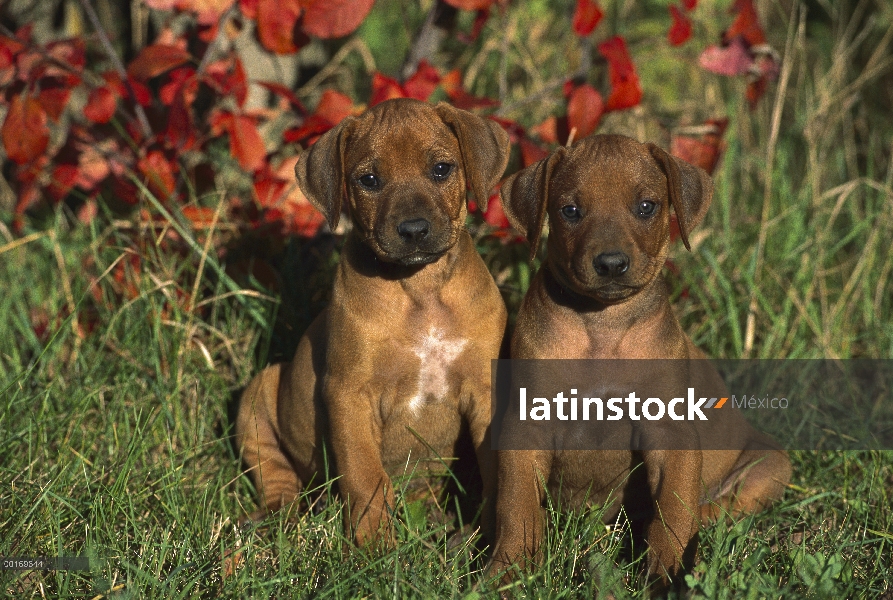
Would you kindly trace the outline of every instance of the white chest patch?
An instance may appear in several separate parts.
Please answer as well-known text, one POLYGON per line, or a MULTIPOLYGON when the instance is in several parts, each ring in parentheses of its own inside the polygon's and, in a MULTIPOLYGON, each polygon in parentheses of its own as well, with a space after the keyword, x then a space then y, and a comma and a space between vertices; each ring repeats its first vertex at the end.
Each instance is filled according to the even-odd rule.
POLYGON ((443 398, 449 391, 447 375, 451 364, 461 353, 468 341, 464 339, 447 339, 443 330, 432 327, 413 350, 420 360, 420 367, 416 394, 410 399, 409 406, 411 411, 416 414, 429 396, 433 396, 437 399, 443 398))

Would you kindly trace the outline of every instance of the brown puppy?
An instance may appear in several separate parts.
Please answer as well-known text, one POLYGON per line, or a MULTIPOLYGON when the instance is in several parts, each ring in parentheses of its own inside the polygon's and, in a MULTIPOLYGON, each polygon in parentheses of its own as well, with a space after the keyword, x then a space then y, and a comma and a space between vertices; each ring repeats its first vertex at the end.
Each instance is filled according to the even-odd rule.
POLYGON ((242 396, 236 429, 237 441, 266 510, 273 510, 293 501, 315 474, 324 477, 324 444, 334 462, 340 493, 346 502, 345 527, 359 546, 378 540, 390 544, 389 513, 395 506, 390 476, 407 471, 437 471, 443 464, 432 456, 452 457, 461 429, 470 431, 483 475, 485 507, 492 511, 495 467, 489 444, 490 402, 490 360, 497 357, 504 333, 506 310, 501 295, 465 228, 467 185, 482 204, 507 166, 509 136, 495 123, 442 103, 435 106, 402 98, 381 103, 358 117, 349 117, 302 153, 295 172, 301 189, 335 229, 346 197, 354 227, 347 237, 335 278, 331 304, 308 328, 291 363, 269 366, 252 380, 242 396))
MULTIPOLYGON (((684 332, 671 309, 667 286, 661 274, 669 249, 671 207, 675 211, 683 241, 704 216, 712 197, 712 182, 704 171, 672 156, 657 147, 620 136, 593 136, 557 152, 507 179, 502 186, 503 207, 512 224, 529 239, 534 254, 547 214, 550 222, 546 262, 534 278, 520 309, 511 347, 512 359, 705 359, 684 332)), ((613 521, 622 503, 650 497, 653 516, 644 533, 649 546, 648 573, 666 582, 693 561, 699 524, 727 511, 733 514, 757 510, 780 498, 792 472, 787 456, 771 439, 753 429, 730 403, 731 410, 716 411, 695 435, 704 448, 735 448, 731 450, 700 449, 696 450, 667 449, 663 443, 691 433, 686 423, 654 424, 639 421, 643 443, 638 450, 507 450, 498 452, 497 530, 490 572, 536 560, 543 534, 543 486, 566 506, 586 500, 596 504, 609 503, 603 518, 613 521)), ((677 361, 672 364, 695 364, 690 370, 671 366, 659 375, 648 373, 667 394, 694 384, 697 389, 725 389, 716 371, 705 361, 677 361)))

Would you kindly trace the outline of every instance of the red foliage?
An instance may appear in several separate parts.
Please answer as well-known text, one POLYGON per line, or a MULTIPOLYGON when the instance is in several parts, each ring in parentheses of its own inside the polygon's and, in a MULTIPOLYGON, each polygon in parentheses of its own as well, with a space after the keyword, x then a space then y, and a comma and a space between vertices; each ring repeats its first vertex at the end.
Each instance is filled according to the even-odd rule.
POLYGON ((252 173, 262 168, 265 164, 266 152, 263 140, 257 129, 255 118, 244 114, 236 114, 224 109, 215 111, 210 117, 211 131, 216 135, 223 133, 228 133, 231 154, 239 163, 243 170, 252 173))
POLYGON ((598 45, 598 49, 608 62, 612 90, 605 107, 605 111, 620 110, 633 107, 640 103, 643 95, 635 68, 627 49, 624 39, 618 35, 598 45))
POLYGON ((766 43, 766 39, 765 34, 759 22, 759 18, 752 0, 735 0, 731 12, 737 13, 736 18, 730 27, 723 33, 723 40, 726 44, 739 35, 748 44, 752 46, 766 43))
POLYGON ((490 7, 476 11, 475 19, 473 23, 471 32, 467 34, 463 32, 458 34, 458 38, 465 43, 473 43, 480 35, 490 15, 490 7))
POLYGON ((581 37, 589 36, 594 30, 602 19, 604 14, 595 0, 577 0, 576 7, 572 21, 572 28, 575 34, 581 37))
POLYGON ((128 67, 128 74, 135 79, 144 81, 160 75, 191 60, 191 56, 188 51, 177 46, 162 44, 154 44, 144 48, 128 67))
POLYGON ((727 76, 747 75, 749 79, 746 95, 752 109, 766 91, 769 79, 776 79, 778 72, 778 62, 773 51, 766 45, 766 38, 752 0, 735 0, 732 10, 736 17, 732 24, 722 35, 721 44, 710 46, 703 51, 699 61, 702 67, 712 72, 727 76))
POLYGON ((100 124, 109 122, 113 117, 117 107, 117 95, 108 85, 94 89, 90 93, 87 104, 84 109, 83 113, 86 118, 94 123, 100 124))
MULTIPOLYGON (((178 210, 194 230, 209 230, 217 209, 184 204, 188 192, 204 198, 225 169, 239 170, 246 187, 233 192, 224 205, 226 218, 242 229, 261 228, 287 235, 313 236, 325 221, 296 186, 293 172, 299 149, 364 107, 333 88, 324 90, 313 112, 308 111, 294 90, 273 82, 253 82, 274 94, 275 106, 247 110, 249 79, 236 53, 215 45, 215 56, 204 56, 216 35, 233 36, 244 18, 255 20, 254 34, 267 51, 280 54, 295 53, 313 37, 342 37, 354 31, 370 11, 374 0, 143 0, 147 5, 193 25, 183 35, 166 22, 156 42, 144 48, 122 73, 87 68, 85 40, 75 39, 36 44, 28 27, 0 39, 0 105, 7 106, 0 137, 11 164, 7 172, 17 197, 15 227, 21 227, 25 212, 40 201, 69 202, 82 223, 96 217, 101 197, 118 204, 138 205, 145 188, 159 200, 178 210), (293 119, 280 140, 261 136, 265 121, 293 119), (82 110, 74 111, 71 98, 87 98, 82 110), (234 163, 210 158, 228 152, 234 163)), ((507 132, 523 167, 545 158, 554 144, 567 143, 571 130, 577 140, 597 131, 603 113, 637 106, 644 95, 625 39, 617 35, 597 45, 607 64, 610 90, 593 87, 600 75, 578 77, 564 86, 566 110, 527 130, 515 121, 491 115, 507 132)), ((716 73, 750 77, 746 99, 755 104, 778 68, 773 52, 768 48, 752 0, 734 0, 734 20, 718 45, 707 48, 700 58, 703 67, 716 73)), ((474 95, 464 88, 462 71, 439 69, 423 60, 404 82, 379 72, 372 75, 370 98, 356 98, 371 105, 390 98, 447 98, 455 107, 484 112, 500 105, 496 99, 474 95)), ((712 172, 722 154, 725 120, 714 120, 701 135, 673 135, 672 152, 712 172)), ((579 37, 592 35, 604 16, 597 0, 578 0, 567 28, 579 37)), ((460 41, 473 42, 481 33, 494 5, 505 6, 506 0, 445 0, 461 10, 476 11, 470 33, 456 32, 460 41)), ((697 0, 682 0, 669 8, 672 21, 667 35, 670 45, 684 44, 691 36, 690 12, 697 0)), ((111 275, 118 294, 131 298, 139 294, 140 262, 137 256, 122 262, 111 275)), ((498 194, 493 194, 483 214, 470 205, 497 238, 514 242, 498 194)), ((163 240, 178 239, 161 217, 145 209, 134 217, 139 227, 153 231, 163 240)), ((36 326, 45 328, 52 318, 48 313, 36 317, 36 326)))
POLYGON ((722 139, 728 124, 728 119, 711 119, 706 122, 707 132, 699 136, 683 134, 672 135, 670 151, 674 155, 705 170, 708 174, 712 174, 715 169, 725 145, 722 139))
POLYGON ((33 162, 43 154, 49 144, 49 129, 47 125, 47 114, 39 101, 32 97, 27 97, 23 94, 13 97, 0 133, 9 159, 21 165, 33 162))
POLYGON ((676 46, 683 44, 692 36, 692 24, 688 17, 675 5, 670 5, 669 9, 672 19, 672 25, 668 32, 668 40, 671 45, 676 46))
POLYGON ((498 102, 493 99, 475 96, 467 92, 462 85, 461 81, 462 77, 461 72, 456 69, 445 74, 441 80, 441 85, 453 105, 464 110, 471 110, 477 108, 484 108, 497 106, 498 102))
POLYGON ((256 12, 257 30, 259 40, 265 49, 277 54, 290 54, 298 51, 303 44, 301 38, 296 35, 296 27, 302 12, 300 0, 258 0, 256 12))
POLYGON ((386 100, 396 98, 412 98, 423 101, 428 100, 433 93, 441 84, 442 79, 437 70, 423 59, 418 66, 416 72, 402 85, 395 79, 377 72, 373 74, 372 87, 372 96, 370 102, 370 107, 386 100))
POLYGON ((339 123, 345 118, 356 112, 356 108, 349 97, 333 90, 326 90, 322 95, 314 113, 309 116, 300 126, 287 130, 283 135, 285 141, 292 142, 304 142, 310 140, 314 141, 318 137, 339 123))
POLYGON ((445 0, 446 3, 461 10, 475 11, 486 10, 499 1, 500 0, 445 0))
POLYGON ((303 29, 309 35, 322 38, 334 38, 346 36, 355 30, 367 16, 373 6, 374 0, 304 0, 305 11, 303 21, 303 29))
POLYGON ((576 129, 575 139, 581 139, 593 133, 598 125, 604 110, 604 104, 600 93, 587 83, 574 88, 568 96, 567 121, 569 129, 576 129))
POLYGON ((744 41, 737 37, 724 46, 710 46, 704 50, 699 59, 700 65, 707 70, 721 75, 732 76, 748 73, 754 62, 744 41))

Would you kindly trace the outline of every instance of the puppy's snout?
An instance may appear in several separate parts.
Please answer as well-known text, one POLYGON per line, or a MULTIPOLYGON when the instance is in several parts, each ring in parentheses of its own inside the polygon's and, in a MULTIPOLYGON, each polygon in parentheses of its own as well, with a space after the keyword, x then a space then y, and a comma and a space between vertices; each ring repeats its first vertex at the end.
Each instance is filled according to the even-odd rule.
POLYGON ((430 222, 426 219, 420 217, 415 219, 405 220, 397 225, 397 230, 398 234, 403 241, 407 243, 416 243, 420 242, 426 238, 430 231, 430 222))
POLYGON ((606 277, 617 277, 623 274, 629 269, 630 261, 628 256, 624 252, 615 251, 602 253, 595 257, 593 263, 595 271, 599 276, 606 277))

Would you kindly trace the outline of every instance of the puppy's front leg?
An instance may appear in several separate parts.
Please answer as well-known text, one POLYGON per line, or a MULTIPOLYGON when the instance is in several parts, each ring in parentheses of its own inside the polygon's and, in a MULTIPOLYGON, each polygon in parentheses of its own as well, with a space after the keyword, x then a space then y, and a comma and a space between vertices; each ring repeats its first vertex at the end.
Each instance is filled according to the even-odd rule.
POLYGON ((697 547, 697 536, 700 519, 699 507, 702 455, 701 451, 665 450, 651 450, 643 453, 651 494, 654 501, 654 515, 646 533, 646 540, 649 546, 648 569, 649 575, 658 577, 665 583, 693 564, 697 547))
POLYGON ((482 510, 480 518, 481 531, 485 540, 490 544, 494 542, 495 528, 496 492, 497 471, 496 464, 496 453, 491 446, 491 432, 490 381, 488 380, 478 387, 479 392, 472 393, 470 407, 466 414, 466 418, 474 447, 482 480, 482 510))
MULTIPOLYGON (((549 481, 551 466, 551 455, 547 452, 527 450, 504 450, 497 453, 498 478, 495 543, 488 575, 492 576, 513 565, 526 569, 539 562, 540 547, 543 539, 544 519, 542 504, 545 495, 544 484, 549 481)), ((503 579, 511 580, 511 575, 507 572, 503 579)))
POLYGON ((344 520, 346 534, 353 536, 355 543, 361 547, 374 543, 383 543, 386 547, 393 544, 390 528, 389 509, 393 511, 394 497, 391 482, 383 466, 381 456, 380 428, 373 417, 371 398, 366 390, 357 390, 355 386, 337 382, 328 382, 325 388, 331 426, 331 447, 334 455, 340 493, 346 505, 344 520))

